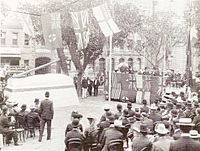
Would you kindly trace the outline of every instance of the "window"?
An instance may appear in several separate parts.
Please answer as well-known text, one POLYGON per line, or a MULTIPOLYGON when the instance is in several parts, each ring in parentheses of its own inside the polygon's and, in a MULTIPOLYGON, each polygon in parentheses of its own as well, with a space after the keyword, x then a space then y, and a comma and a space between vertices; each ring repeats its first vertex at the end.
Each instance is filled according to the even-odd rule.
POLYGON ((24 60, 24 64, 25 66, 29 66, 29 60, 24 60))
POLYGON ((12 33, 12 43, 13 45, 17 45, 18 43, 18 33, 12 33))
POLYGON ((25 34, 24 45, 29 45, 29 41, 30 39, 29 35, 25 34))
POLYGON ((6 32, 1 32, 0 36, 1 40, 1 45, 5 45, 6 39, 6 32))

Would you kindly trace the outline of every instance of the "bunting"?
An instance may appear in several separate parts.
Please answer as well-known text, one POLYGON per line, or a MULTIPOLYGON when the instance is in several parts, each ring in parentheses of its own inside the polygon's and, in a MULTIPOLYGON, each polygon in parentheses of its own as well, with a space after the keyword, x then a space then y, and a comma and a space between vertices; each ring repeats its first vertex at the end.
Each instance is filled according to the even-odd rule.
POLYGON ((56 12, 56 13, 45 14, 41 16, 41 18, 43 33, 44 37, 46 46, 51 49, 60 48, 62 48, 62 43, 61 26, 61 22, 60 13, 56 12))

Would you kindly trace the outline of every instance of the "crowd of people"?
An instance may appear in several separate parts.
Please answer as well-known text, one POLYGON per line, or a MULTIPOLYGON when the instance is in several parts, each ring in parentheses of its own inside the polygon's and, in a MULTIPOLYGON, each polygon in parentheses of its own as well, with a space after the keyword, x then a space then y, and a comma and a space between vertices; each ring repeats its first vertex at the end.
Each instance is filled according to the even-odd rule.
POLYGON ((36 98, 33 105, 30 106, 30 111, 28 111, 27 106, 26 104, 22 104, 20 109, 18 109, 18 103, 13 104, 6 101, 8 99, 6 98, 5 97, 4 103, 1 108, 2 108, 2 112, 0 118, 0 134, 2 134, 4 138, 6 144, 10 144, 13 138, 14 144, 14 145, 18 146, 19 145, 18 140, 18 133, 23 131, 24 138, 27 133, 27 138, 30 137, 35 137, 35 131, 39 131, 39 143, 40 141, 41 143, 45 125, 47 122, 47 140, 51 140, 51 122, 53 118, 54 112, 53 106, 53 102, 49 99, 50 94, 47 90, 47 92, 45 92, 45 99, 40 102, 39 99, 36 98))
MULTIPOLYGON (((99 86, 103 84, 102 82, 104 81, 101 80, 97 77, 96 76, 94 80, 93 80, 90 78, 84 75, 81 80, 81 89, 82 97, 83 99, 88 97, 89 96, 98 96, 99 86)), ((78 78, 76 74, 74 77, 74 83, 76 90, 77 88, 78 82, 78 78)))
MULTIPOLYGON (((72 122, 68 124, 65 133, 65 141, 66 151, 70 151, 75 148, 79 150, 90 151, 122 151, 126 150, 137 151, 200 151, 200 109, 198 100, 188 100, 184 93, 177 94, 174 92, 168 93, 161 99, 156 100, 149 107, 146 100, 142 101, 142 106, 133 108, 133 104, 129 101, 124 109, 122 104, 116 104, 117 112, 113 113, 110 107, 106 106, 104 109, 105 113, 101 117, 99 121, 93 116, 87 116, 90 126, 84 130, 81 121, 83 115, 75 111, 71 113, 72 122)), ((193 95, 198 95, 194 93, 193 95)))

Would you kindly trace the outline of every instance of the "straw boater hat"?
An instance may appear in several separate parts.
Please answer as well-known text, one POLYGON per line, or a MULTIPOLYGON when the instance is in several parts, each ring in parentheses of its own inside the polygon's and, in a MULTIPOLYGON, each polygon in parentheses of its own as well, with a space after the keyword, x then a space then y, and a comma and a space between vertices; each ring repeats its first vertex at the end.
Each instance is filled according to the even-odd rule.
POLYGON ((166 129, 165 125, 162 123, 158 123, 155 127, 155 131, 159 134, 163 134, 163 135, 168 133, 169 131, 170 130, 166 129))
POLYGON ((110 106, 107 104, 105 104, 104 109, 105 111, 109 111, 110 110, 110 106))
POLYGON ((178 123, 176 123, 176 125, 185 126, 193 126, 196 125, 192 123, 192 119, 190 118, 180 118, 178 123))
POLYGON ((190 138, 195 138, 193 139, 197 138, 200 138, 200 133, 199 135, 197 130, 190 130, 189 135, 190 133, 190 138))

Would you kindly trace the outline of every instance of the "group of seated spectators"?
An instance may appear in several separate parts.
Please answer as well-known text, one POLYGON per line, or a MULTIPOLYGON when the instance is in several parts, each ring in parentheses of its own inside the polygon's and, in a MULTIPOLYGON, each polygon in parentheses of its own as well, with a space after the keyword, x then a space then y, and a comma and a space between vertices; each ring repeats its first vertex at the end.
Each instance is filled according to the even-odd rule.
POLYGON ((146 100, 142 101, 143 106, 132 108, 133 104, 129 101, 124 109, 123 104, 117 104, 117 112, 114 114, 109 106, 104 108, 105 113, 101 117, 99 121, 96 121, 96 117, 92 116, 87 116, 90 126, 84 130, 81 121, 82 115, 75 111, 71 113, 72 122, 68 124, 65 133, 65 141, 66 151, 72 151, 75 147, 79 151, 123 151, 127 150, 136 151, 200 151, 200 109, 198 100, 189 100, 184 97, 184 93, 181 91, 181 99, 176 99, 180 97, 180 94, 176 94, 176 97, 172 97, 174 93, 167 94, 161 99, 159 99, 149 106, 146 100))
POLYGON ((2 134, 5 138, 5 142, 6 144, 10 144, 13 137, 14 143, 14 145, 19 145, 18 142, 18 133, 17 133, 19 129, 24 131, 25 132, 27 131, 31 138, 32 137, 35 135, 35 130, 40 128, 40 120, 41 120, 39 112, 39 108, 38 103, 39 105, 39 99, 35 99, 35 105, 31 105, 29 111, 27 111, 27 105, 25 104, 24 103, 21 107, 21 109, 17 109, 18 104, 11 104, 3 105, 2 108, 0 118, 0 134, 2 134))

